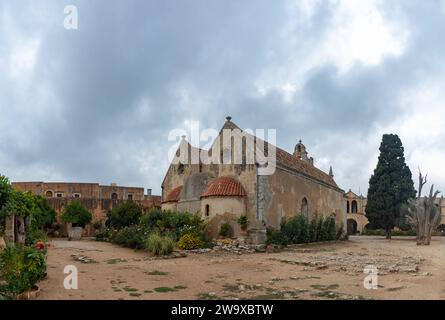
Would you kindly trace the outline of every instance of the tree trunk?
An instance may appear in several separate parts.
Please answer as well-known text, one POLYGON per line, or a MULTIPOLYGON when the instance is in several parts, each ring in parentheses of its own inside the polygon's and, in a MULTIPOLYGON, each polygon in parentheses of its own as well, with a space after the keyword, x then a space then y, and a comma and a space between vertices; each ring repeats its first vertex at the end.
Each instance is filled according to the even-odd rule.
POLYGON ((386 232, 386 238, 387 240, 391 240, 391 229, 387 229, 386 232))

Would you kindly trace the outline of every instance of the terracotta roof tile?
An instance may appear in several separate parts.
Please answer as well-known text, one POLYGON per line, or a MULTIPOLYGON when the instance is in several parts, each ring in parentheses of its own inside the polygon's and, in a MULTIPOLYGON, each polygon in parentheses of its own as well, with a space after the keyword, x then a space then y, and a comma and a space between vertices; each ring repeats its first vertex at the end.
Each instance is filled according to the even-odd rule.
POLYGON ((174 202, 178 202, 180 198, 180 196, 183 186, 180 186, 173 189, 168 194, 163 202, 163 203, 174 202))
POLYGON ((201 196, 201 197, 224 196, 239 196, 241 197, 246 196, 246 192, 240 182, 239 182, 233 178, 229 177, 218 177, 220 178, 213 179, 209 181, 207 187, 201 196))
MULTIPOLYGON (((287 168, 293 171, 301 173, 335 188, 339 188, 334 179, 326 173, 307 162, 298 158, 292 154, 265 141, 264 142, 264 147, 266 155, 270 147, 270 146, 274 146, 276 150, 276 160, 277 164, 287 168)), ((244 131, 231 121, 226 121, 226 122, 221 130, 226 129, 232 129, 230 130, 238 129, 244 131)), ((249 136, 254 137, 256 141, 264 141, 256 136, 251 135, 247 133, 249 136)))

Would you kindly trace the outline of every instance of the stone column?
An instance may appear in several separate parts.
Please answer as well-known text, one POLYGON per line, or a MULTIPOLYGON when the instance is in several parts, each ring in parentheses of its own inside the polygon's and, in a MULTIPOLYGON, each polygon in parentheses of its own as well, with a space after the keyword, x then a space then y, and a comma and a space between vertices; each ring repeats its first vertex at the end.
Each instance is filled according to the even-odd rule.
POLYGON ((15 215, 6 217, 5 226, 5 241, 8 243, 14 243, 15 241, 15 215))

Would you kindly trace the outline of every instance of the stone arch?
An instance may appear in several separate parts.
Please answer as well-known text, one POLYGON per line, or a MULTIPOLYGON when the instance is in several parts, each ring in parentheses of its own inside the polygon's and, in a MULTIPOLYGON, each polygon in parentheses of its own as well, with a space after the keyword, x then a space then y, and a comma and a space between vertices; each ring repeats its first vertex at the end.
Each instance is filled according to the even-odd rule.
POLYGON ((308 201, 306 197, 303 197, 302 201, 301 199, 301 204, 300 211, 301 213, 304 217, 309 218, 309 206, 308 201))
POLYGON ((48 198, 52 198, 54 194, 52 190, 47 190, 45 193, 45 197, 48 198))
POLYGON ((350 218, 348 219, 347 220, 347 231, 348 235, 352 235, 357 234, 357 226, 358 226, 356 221, 355 220, 355 219, 350 218))

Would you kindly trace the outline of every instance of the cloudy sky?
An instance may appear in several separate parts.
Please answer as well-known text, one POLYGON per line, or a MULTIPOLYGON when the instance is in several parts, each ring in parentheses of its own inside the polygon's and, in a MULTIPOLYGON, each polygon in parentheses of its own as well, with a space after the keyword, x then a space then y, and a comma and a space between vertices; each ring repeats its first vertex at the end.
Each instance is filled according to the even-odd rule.
POLYGON ((366 193, 369 178, 377 162, 379 144, 383 133, 398 133, 404 143, 407 160, 415 176, 419 165, 441 189, 445 189, 445 1, 433 0, 368 1, 268 0, 219 0, 134 0, 36 1, 2 0, 0 5, 0 172, 14 181, 37 180, 111 183, 152 188, 157 194, 168 163, 167 153, 172 144, 168 139, 169 132, 177 127, 187 129, 191 121, 200 121, 202 128, 221 128, 227 114, 242 128, 276 128, 278 146, 292 152, 297 140, 302 139, 319 168, 327 171, 332 164, 337 182, 343 189, 366 193), (64 5, 73 4, 78 8, 78 30, 64 29, 64 5))

